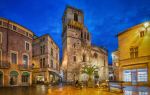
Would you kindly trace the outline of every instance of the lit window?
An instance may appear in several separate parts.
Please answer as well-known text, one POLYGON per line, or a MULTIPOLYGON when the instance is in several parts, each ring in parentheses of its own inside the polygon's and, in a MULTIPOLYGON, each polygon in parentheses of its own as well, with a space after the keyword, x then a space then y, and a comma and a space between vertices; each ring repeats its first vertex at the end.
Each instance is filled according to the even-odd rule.
POLYGON ((27 66, 28 64, 28 56, 27 55, 23 55, 23 62, 24 66, 27 66))
POLYGON ((148 80, 148 78, 147 69, 139 69, 137 70, 138 74, 138 82, 147 82, 148 80))
POLYGON ((148 92, 139 92, 139 95, 149 95, 148 92))
POLYGON ((123 73, 123 80, 126 82, 131 82, 131 70, 125 70, 123 73))
POLYGON ((16 64, 17 64, 17 54, 15 53, 11 53, 11 63, 16 64))

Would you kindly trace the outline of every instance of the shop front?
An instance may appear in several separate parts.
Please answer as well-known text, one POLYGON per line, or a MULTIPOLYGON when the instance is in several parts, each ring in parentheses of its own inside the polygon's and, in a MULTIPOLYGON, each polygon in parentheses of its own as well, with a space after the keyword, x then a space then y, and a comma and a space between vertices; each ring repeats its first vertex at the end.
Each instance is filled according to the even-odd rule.
POLYGON ((30 84, 30 73, 28 72, 23 72, 21 77, 22 81, 22 85, 25 86, 31 85, 30 84))
POLYGON ((11 71, 10 74, 10 81, 9 79, 10 86, 14 86, 18 85, 18 77, 19 73, 16 71, 11 71))

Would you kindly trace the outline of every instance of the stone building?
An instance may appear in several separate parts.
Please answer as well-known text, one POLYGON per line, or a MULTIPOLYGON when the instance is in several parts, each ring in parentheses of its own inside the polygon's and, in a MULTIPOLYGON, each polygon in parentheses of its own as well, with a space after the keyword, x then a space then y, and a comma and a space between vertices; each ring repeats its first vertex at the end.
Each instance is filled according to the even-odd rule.
MULTIPOLYGON (((63 54, 61 70, 62 68, 64 75, 64 81, 71 82, 80 79, 82 66, 89 65, 94 65, 98 68, 97 69, 94 74, 98 74, 100 80, 104 80, 108 79, 108 61, 107 56, 108 58, 107 52, 108 51, 103 48, 94 46, 91 45, 91 36, 87 29, 84 25, 84 16, 82 10, 81 10, 68 6, 65 10, 62 18, 63 28, 62 36, 63 50, 63 54)), ((82 80, 84 79, 82 76, 82 80)), ((85 78, 87 79, 86 76, 85 78)))
POLYGON ((112 64, 114 75, 114 80, 118 81, 119 79, 119 54, 117 49, 116 51, 112 52, 112 64))
POLYGON ((119 69, 119 80, 126 82, 123 84, 126 85, 132 85, 137 86, 135 85, 142 86, 150 86, 150 22, 146 22, 132 27, 123 32, 122 32, 117 35, 118 37, 118 45, 119 43, 118 51, 119 65, 118 63, 119 69))
POLYGON ((53 40, 48 34, 46 34, 44 35, 39 37, 35 37, 33 41, 33 66, 34 64, 33 71, 33 82, 36 83, 42 83, 40 82, 45 83, 43 82, 50 83, 54 83, 59 80, 60 76, 59 78, 59 49, 57 45, 53 40))
POLYGON ((30 66, 31 66, 32 62, 32 39, 33 35, 32 31, 31 31, 24 27, 12 21, 8 20, 4 18, 0 18, 0 86, 16 86, 27 85, 31 85, 32 81, 32 74, 30 66))

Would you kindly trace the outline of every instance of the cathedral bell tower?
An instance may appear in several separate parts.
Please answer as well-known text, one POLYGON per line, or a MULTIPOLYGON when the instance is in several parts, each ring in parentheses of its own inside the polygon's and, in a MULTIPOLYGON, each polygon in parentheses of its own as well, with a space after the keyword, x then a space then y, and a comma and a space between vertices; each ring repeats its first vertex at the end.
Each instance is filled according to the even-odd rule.
POLYGON ((64 74, 64 80, 69 82, 70 81, 74 81, 75 79, 75 69, 81 60, 82 59, 81 57, 80 50, 82 46, 83 43, 90 45, 91 41, 90 40, 90 35, 86 28, 84 26, 84 19, 83 12, 81 10, 68 6, 67 6, 64 12, 64 14, 62 18, 63 28, 62 36, 63 50, 62 67, 64 74))

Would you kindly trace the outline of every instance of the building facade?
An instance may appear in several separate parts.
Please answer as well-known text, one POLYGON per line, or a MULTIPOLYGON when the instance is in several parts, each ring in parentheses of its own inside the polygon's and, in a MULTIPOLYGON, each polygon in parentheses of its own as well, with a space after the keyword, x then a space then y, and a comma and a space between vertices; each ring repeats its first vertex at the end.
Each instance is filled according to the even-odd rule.
POLYGON ((16 23, 6 19, 2 18, 0 18, 0 86, 18 86, 31 85, 32 83, 32 74, 31 70, 32 58, 32 39, 33 35, 32 31, 31 31, 24 27, 16 23))
POLYGON ((33 62, 34 66, 33 71, 33 82, 36 83, 54 83, 58 81, 60 77, 59 76, 59 49, 57 45, 53 40, 48 34, 46 34, 40 37, 35 37, 33 41, 33 62))
MULTIPOLYGON (((99 75, 99 79, 102 80, 106 80, 108 77, 108 67, 107 50, 104 49, 100 47, 92 46, 91 43, 91 36, 87 29, 84 25, 84 16, 82 10, 80 10, 69 6, 65 9, 64 14, 62 19, 63 27, 62 37, 63 49, 63 54, 61 70, 62 68, 64 75, 64 81, 71 82, 82 79, 83 81, 83 76, 81 79, 81 72, 82 66, 89 65, 95 65, 98 69, 94 72, 99 75)), ((86 76, 85 78, 87 79, 86 76)))
POLYGON ((118 44, 119 42, 118 52, 117 50, 119 57, 119 80, 126 82, 125 83, 125 85, 131 85, 146 86, 150 86, 150 22, 146 22, 141 24, 140 24, 128 29, 125 31, 119 34, 118 35, 118 44))

